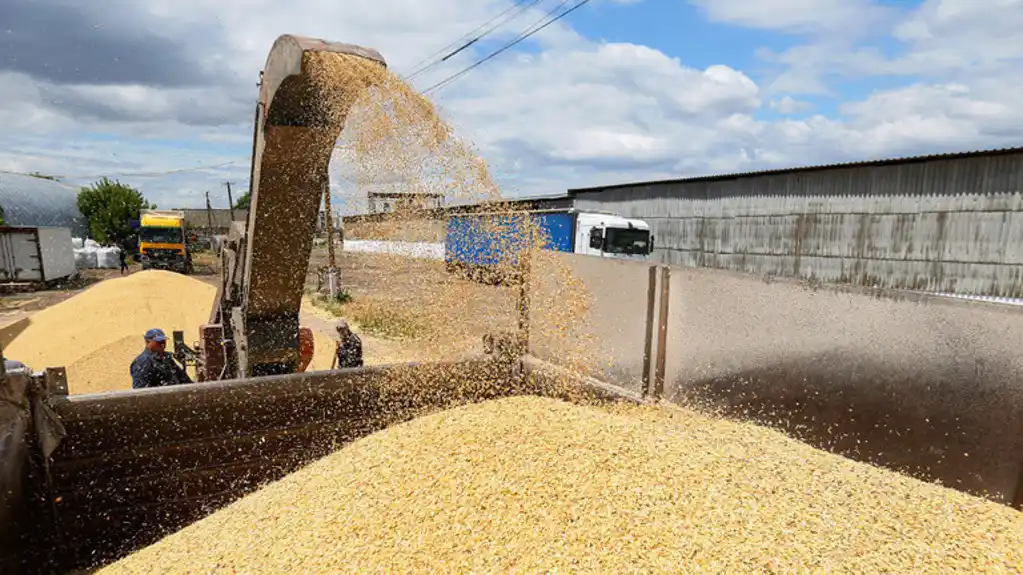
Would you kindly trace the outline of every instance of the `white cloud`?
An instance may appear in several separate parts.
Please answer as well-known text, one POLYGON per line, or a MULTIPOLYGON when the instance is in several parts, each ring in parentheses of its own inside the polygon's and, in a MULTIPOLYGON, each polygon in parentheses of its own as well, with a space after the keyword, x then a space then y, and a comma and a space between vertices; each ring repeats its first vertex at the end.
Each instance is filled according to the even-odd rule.
POLYGON ((785 96, 771 102, 771 108, 782 114, 791 115, 803 113, 811 110, 815 107, 812 103, 795 99, 790 96, 785 96))
MULTIPOLYGON (((1021 46, 1015 39, 1023 21, 1023 0, 931 1, 913 12, 897 12, 865 0, 764 0, 757 2, 695 0, 714 21, 799 34, 807 43, 767 57, 780 73, 755 80, 745 72, 720 64, 698 69, 640 42, 600 43, 584 38, 563 21, 536 36, 537 45, 527 53, 511 51, 475 70, 435 96, 441 110, 480 151, 509 193, 553 193, 576 186, 1017 144, 1023 129, 1023 90, 1016 78, 1021 46), (867 81, 871 75, 912 78, 899 86, 840 103, 838 116, 800 116, 816 109, 799 94, 836 94, 833 78, 867 81), (905 51, 893 53, 862 43, 873 34, 885 34, 904 43, 905 51), (768 121, 757 116, 764 107, 794 117, 768 121)), ((147 29, 191 48, 194 66, 218 77, 204 84, 167 89, 139 83, 126 85, 54 84, 16 73, 0 73, 0 90, 7 100, 0 121, 9 135, 0 136, 0 169, 82 175, 121 172, 153 172, 236 160, 237 165, 158 178, 122 177, 154 195, 161 205, 199 204, 206 189, 223 198, 223 180, 235 181, 239 190, 246 182, 256 75, 275 36, 285 30, 378 48, 395 71, 407 73, 417 62, 509 7, 510 0, 472 1, 378 0, 372 3, 341 3, 330 0, 251 1, 147 0, 134 5, 130 18, 96 17, 99 24, 147 29), (165 143, 168 139, 191 142, 191 149, 165 143)), ((418 87, 428 86, 471 63, 478 55, 468 50, 415 79, 418 87)), ((336 201, 357 210, 362 203, 339 177, 334 182, 336 201)), ((505 39, 542 15, 554 3, 546 2, 495 38, 505 39)))
POLYGON ((1012 69, 1018 69, 1023 53, 1023 44, 1019 40, 1019 31, 1023 26, 1023 0, 927 0, 914 10, 901 12, 901 18, 882 20, 875 32, 883 32, 880 38, 898 43, 899 49, 849 41, 860 39, 845 33, 815 39, 811 42, 794 46, 780 53, 763 50, 760 55, 767 61, 785 68, 772 82, 769 90, 776 93, 803 94, 834 94, 828 86, 830 78, 902 77, 925 78, 939 82, 958 81, 969 82, 986 77, 1004 77, 1012 69))
POLYGON ((867 26, 883 21, 889 17, 890 10, 869 0, 689 0, 694 4, 702 8, 710 20, 754 28, 801 33, 817 33, 841 30, 846 37, 855 31, 861 31, 867 26))

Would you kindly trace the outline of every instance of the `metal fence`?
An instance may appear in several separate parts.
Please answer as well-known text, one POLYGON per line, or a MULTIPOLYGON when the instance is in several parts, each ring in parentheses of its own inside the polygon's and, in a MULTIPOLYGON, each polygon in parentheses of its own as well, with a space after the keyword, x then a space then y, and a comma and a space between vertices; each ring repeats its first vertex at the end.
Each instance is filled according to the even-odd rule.
POLYGON ((528 285, 530 354, 554 363, 571 363, 597 377, 656 399, 697 406, 778 428, 815 446, 998 500, 1023 505, 1023 492, 1016 493, 1023 457, 1023 359, 1016 346, 1023 338, 1023 309, 1017 306, 956 300, 912 293, 817 286, 795 281, 770 281, 736 272, 608 260, 571 254, 558 254, 533 263, 528 285), (572 277, 586 286, 588 304, 567 330, 550 329, 550 325, 567 325, 563 308, 534 304, 564 298, 564 281, 555 280, 566 266, 572 277))

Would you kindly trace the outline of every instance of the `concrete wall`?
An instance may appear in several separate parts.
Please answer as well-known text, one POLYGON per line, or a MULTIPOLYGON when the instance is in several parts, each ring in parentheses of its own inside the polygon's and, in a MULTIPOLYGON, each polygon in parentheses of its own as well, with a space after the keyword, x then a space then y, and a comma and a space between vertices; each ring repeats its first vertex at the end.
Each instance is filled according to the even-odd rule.
POLYGON ((649 303, 650 265, 631 261, 618 261, 581 255, 547 251, 533 258, 529 282, 530 295, 529 322, 531 353, 544 360, 576 368, 589 375, 637 392, 643 388, 645 342, 648 330, 647 320, 649 303))
POLYGON ((658 261, 666 264, 730 269, 758 274, 811 278, 827 282, 845 282, 866 286, 1019 297, 1023 291, 1023 153, 1016 153, 742 176, 727 176, 669 183, 639 184, 585 192, 576 195, 576 208, 609 211, 648 220, 652 227, 658 261))
POLYGON ((405 220, 344 223, 344 239, 362 240, 395 241, 426 243, 443 243, 445 236, 445 222, 441 220, 405 220))
POLYGON ((343 245, 344 252, 356 252, 399 255, 420 259, 444 260, 445 252, 445 247, 443 243, 404 242, 398 241, 355 240, 346 240, 343 245))

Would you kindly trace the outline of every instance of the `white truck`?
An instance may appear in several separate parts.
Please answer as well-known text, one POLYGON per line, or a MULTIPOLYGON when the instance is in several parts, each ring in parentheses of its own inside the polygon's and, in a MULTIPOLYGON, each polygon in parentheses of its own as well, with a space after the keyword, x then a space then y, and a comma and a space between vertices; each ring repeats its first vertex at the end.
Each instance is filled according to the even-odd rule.
POLYGON ((507 253, 526 239, 521 236, 521 228, 509 223, 525 216, 535 228, 542 230, 546 237, 546 249, 563 252, 610 258, 646 260, 653 249, 654 239, 646 222, 605 213, 578 211, 574 209, 542 210, 515 213, 496 212, 452 215, 447 222, 444 254, 447 270, 475 277, 496 271, 501 265, 516 264, 518 250, 507 253))
POLYGON ((46 283, 70 277, 77 272, 70 228, 56 227, 34 227, 0 226, 0 279, 9 283, 46 283))

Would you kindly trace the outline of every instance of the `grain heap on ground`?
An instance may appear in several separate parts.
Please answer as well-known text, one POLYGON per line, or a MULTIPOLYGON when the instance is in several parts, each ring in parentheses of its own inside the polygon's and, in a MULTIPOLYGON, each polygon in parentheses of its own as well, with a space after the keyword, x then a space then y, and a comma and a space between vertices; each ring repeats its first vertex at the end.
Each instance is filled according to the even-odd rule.
MULTIPOLYGON (((38 370, 48 367, 64 366, 68 369, 69 391, 72 395, 131 389, 130 363, 144 348, 144 331, 154 327, 162 328, 169 336, 174 329, 183 331, 189 344, 196 339, 200 325, 208 321, 216 291, 215 287, 195 279, 171 272, 151 270, 103 282, 71 298, 31 316, 29 327, 19 334, 4 351, 7 357, 16 358, 38 370)), ((316 355, 310 369, 329 369, 334 345, 326 335, 316 334, 316 355)))
POLYGON ((763 428, 666 408, 596 408, 535 397, 519 397, 462 407, 426 416, 371 435, 104 569, 99 574, 157 573, 522 572, 756 572, 881 573, 1017 572, 1023 561, 1023 515, 1007 507, 822 452, 763 428))

